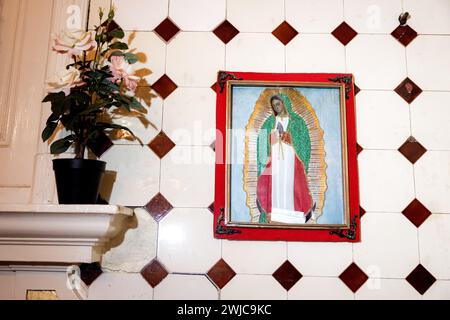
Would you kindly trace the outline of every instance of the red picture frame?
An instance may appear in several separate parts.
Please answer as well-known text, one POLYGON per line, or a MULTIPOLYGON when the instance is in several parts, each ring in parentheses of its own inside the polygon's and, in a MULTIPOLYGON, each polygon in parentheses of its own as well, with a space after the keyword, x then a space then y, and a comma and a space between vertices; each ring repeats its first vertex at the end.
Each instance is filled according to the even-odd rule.
POLYGON ((217 133, 216 146, 214 221, 213 229, 215 238, 221 239, 238 240, 294 241, 341 242, 359 242, 361 238, 360 229, 359 196, 356 133, 354 77, 350 74, 331 73, 327 74, 314 74, 306 73, 282 74, 235 72, 219 71, 216 87, 217 97, 216 120, 217 133), (291 83, 311 83, 336 85, 340 87, 344 103, 346 130, 347 183, 348 203, 348 218, 346 226, 337 228, 284 228, 267 226, 263 228, 233 225, 228 221, 226 212, 227 190, 226 174, 227 170, 227 108, 229 104, 231 85, 242 81, 270 82, 291 83))

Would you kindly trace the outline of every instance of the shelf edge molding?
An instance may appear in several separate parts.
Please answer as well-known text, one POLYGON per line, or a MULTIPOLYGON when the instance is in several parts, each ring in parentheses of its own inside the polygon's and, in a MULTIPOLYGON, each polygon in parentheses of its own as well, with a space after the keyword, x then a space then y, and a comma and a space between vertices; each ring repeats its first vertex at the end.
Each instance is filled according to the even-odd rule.
POLYGON ((130 226, 130 220, 134 214, 132 209, 121 206, 111 205, 28 205, 0 204, 0 261, 28 263, 56 263, 71 264, 100 262, 102 256, 109 248, 110 240, 122 236, 130 226))

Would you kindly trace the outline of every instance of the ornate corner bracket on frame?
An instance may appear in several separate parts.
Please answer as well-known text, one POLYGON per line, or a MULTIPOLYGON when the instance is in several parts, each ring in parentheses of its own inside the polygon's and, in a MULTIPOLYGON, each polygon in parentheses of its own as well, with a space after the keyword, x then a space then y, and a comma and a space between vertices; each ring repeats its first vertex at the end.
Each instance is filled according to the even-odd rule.
POLYGON ((345 89, 346 99, 348 100, 350 96, 349 95, 352 89, 352 76, 337 76, 333 78, 329 78, 329 81, 346 84, 345 85, 345 89))
POLYGON ((223 93, 225 86, 227 80, 244 80, 241 78, 239 78, 234 75, 235 74, 228 73, 224 71, 220 71, 219 73, 218 80, 220 88, 220 93, 223 93))
POLYGON ((232 229, 225 226, 223 223, 225 219, 224 218, 224 208, 220 208, 220 213, 217 220, 216 229, 216 233, 222 235, 229 235, 241 233, 241 230, 232 229))
POLYGON ((353 218, 352 223, 351 221, 350 229, 346 230, 342 230, 332 231, 330 233, 332 236, 333 234, 338 236, 341 238, 346 238, 350 240, 354 240, 356 239, 357 221, 357 216, 356 214, 353 218))

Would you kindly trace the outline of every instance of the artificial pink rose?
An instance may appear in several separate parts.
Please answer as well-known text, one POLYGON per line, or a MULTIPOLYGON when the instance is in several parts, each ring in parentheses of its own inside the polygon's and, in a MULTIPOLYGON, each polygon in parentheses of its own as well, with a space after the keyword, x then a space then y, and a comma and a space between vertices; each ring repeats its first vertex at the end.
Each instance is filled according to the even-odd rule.
POLYGON ((59 36, 55 38, 55 43, 53 47, 53 50, 61 54, 65 54, 71 56, 78 56, 87 51, 95 49, 97 45, 90 32, 87 32, 83 30, 71 30, 62 32, 59 36))
POLYGON ((85 84, 82 80, 80 71, 74 67, 70 67, 70 68, 61 72, 52 78, 47 82, 48 87, 47 88, 47 92, 51 93, 55 93, 64 92, 66 96, 69 95, 71 89, 77 87, 81 86, 85 84))
POLYGON ((114 77, 110 79, 113 83, 122 80, 123 80, 125 85, 127 89, 134 92, 137 88, 139 77, 132 75, 133 71, 131 65, 125 60, 123 56, 112 56, 111 59, 111 64, 110 69, 114 77))

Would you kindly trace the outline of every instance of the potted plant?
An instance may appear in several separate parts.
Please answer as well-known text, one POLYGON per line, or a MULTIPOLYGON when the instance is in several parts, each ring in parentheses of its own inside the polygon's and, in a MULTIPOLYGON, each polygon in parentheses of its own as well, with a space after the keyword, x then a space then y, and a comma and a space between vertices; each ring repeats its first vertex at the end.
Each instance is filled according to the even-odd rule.
POLYGON ((114 131, 120 130, 128 132, 132 139, 137 139, 128 127, 112 123, 113 113, 121 109, 139 116, 147 111, 134 95, 139 78, 133 75, 131 65, 138 61, 137 56, 129 51, 128 45, 121 40, 125 37, 124 31, 114 21, 114 9, 112 8, 104 19, 104 10, 99 11, 100 23, 93 33, 83 30, 73 30, 65 31, 55 38, 53 50, 60 54, 70 56, 71 60, 64 70, 48 81, 47 95, 42 102, 51 102, 51 114, 42 133, 43 142, 53 139, 58 128, 64 128, 67 133, 65 137, 52 142, 50 148, 51 154, 58 155, 64 153, 72 147, 75 154, 75 159, 57 159, 53 160, 59 203, 64 204, 96 204, 100 186, 106 163, 95 159, 86 159, 88 148, 98 157, 102 155, 98 149, 114 131))

